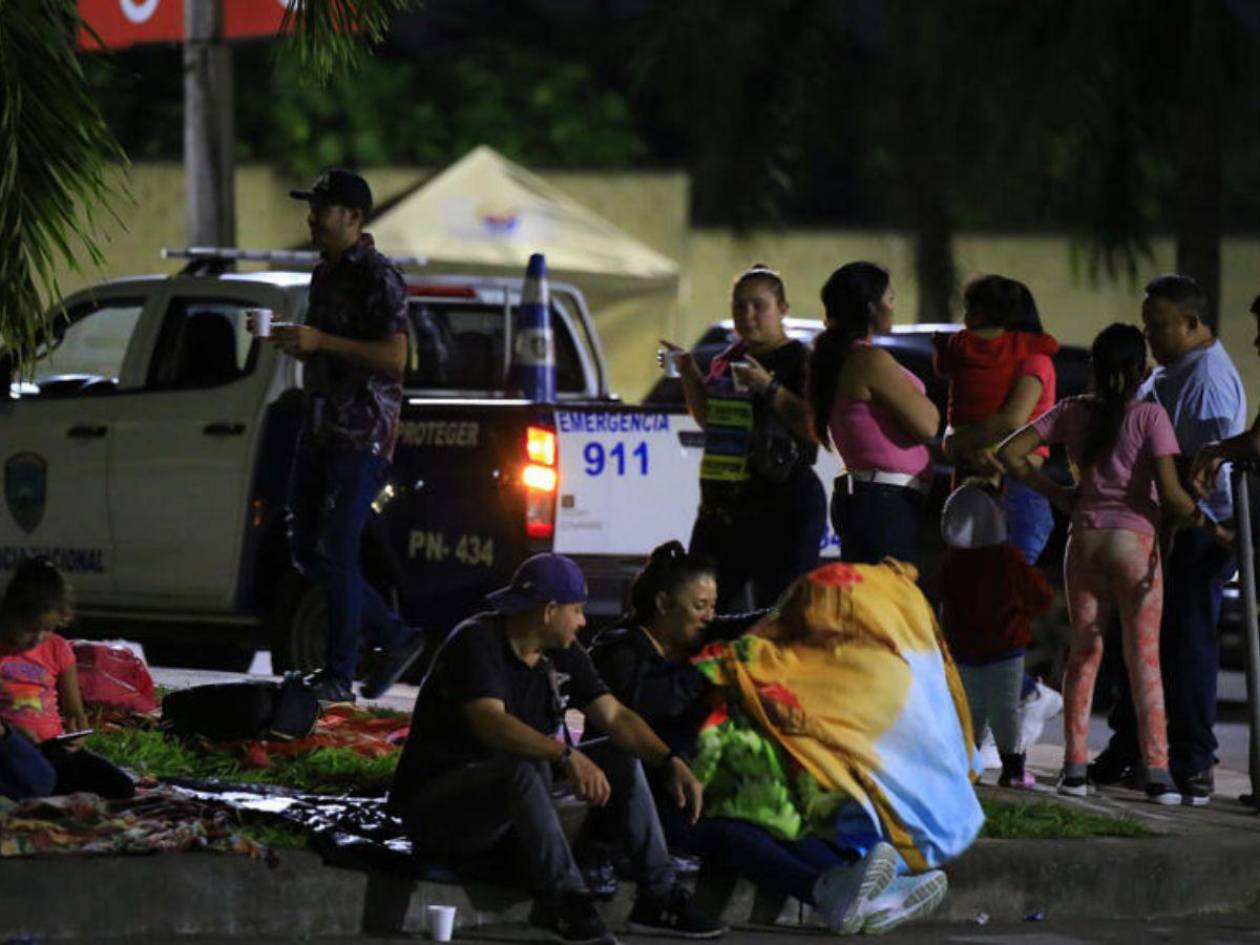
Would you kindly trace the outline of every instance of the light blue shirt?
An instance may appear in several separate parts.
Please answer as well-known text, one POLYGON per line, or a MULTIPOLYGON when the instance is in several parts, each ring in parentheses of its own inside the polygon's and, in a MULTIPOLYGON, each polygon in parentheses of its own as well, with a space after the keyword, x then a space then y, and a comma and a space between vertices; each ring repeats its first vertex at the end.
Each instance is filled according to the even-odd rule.
MULTIPOLYGON (((1182 455, 1188 460, 1205 444, 1239 434, 1245 429, 1247 417, 1246 396, 1240 376, 1220 341, 1216 340, 1209 346, 1188 352, 1170 364, 1156 369, 1141 388, 1138 397, 1160 403, 1169 414, 1182 455)), ((1232 519, 1232 500, 1227 464, 1222 467, 1213 491, 1199 503, 1206 513, 1218 522, 1232 519)))

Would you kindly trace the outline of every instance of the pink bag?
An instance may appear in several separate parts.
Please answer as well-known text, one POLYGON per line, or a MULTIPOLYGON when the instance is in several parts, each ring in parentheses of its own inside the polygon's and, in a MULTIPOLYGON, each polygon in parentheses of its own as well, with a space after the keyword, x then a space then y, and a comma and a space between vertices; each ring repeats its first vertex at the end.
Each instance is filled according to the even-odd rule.
POLYGON ((144 661, 123 645, 76 639, 72 644, 78 670, 80 690, 85 703, 94 703, 146 713, 154 711, 158 704, 152 679, 144 661))

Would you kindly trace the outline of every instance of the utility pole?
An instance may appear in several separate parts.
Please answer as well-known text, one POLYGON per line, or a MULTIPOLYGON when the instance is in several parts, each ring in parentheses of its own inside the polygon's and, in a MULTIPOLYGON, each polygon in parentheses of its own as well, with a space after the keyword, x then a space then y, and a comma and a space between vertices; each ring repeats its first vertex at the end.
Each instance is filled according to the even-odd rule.
POLYGON ((234 175, 234 151, 235 143, 232 54, 223 37, 223 10, 221 0, 184 0, 185 27, 184 64, 184 158, 187 213, 187 239, 190 246, 236 246, 234 175))

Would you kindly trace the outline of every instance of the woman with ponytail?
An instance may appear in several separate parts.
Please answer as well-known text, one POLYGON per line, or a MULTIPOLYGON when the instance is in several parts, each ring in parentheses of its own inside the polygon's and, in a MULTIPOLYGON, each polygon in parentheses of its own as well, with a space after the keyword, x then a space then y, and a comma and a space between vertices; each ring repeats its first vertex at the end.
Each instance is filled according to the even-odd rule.
POLYGON ((875 335, 889 332, 893 317, 894 294, 887 269, 873 263, 854 261, 834 271, 820 291, 826 315, 826 330, 816 338, 811 358, 809 397, 815 434, 823 446, 834 443, 847 471, 836 480, 831 509, 832 524, 840 538, 841 560, 856 563, 879 563, 886 555, 916 564, 919 556, 919 527, 924 496, 930 486, 931 458, 925 443, 937 433, 940 413, 925 393, 925 386, 887 352, 871 343, 875 335))
POLYGON ((1064 566, 1072 635, 1064 682, 1065 761, 1059 793, 1086 796, 1089 711, 1110 613, 1118 611, 1138 728, 1148 797, 1158 804, 1180 804, 1181 798, 1170 778, 1159 643, 1163 590, 1159 535, 1161 526, 1204 525, 1203 513, 1181 486, 1174 460, 1180 452, 1171 421, 1161 405, 1133 399, 1147 372, 1145 339, 1140 328, 1116 323, 1099 333, 1091 348, 1092 394, 1065 400, 1003 442, 997 460, 1012 474, 1044 494, 1072 518, 1064 566), (1064 443, 1078 479, 1075 489, 1054 483, 1028 457, 1039 446, 1064 443))

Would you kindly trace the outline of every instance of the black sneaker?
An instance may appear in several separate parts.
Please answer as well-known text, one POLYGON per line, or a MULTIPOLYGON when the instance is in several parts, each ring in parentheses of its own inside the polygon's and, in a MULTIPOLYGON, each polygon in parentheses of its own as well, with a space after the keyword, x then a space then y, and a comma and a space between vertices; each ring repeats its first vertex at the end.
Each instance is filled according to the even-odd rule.
POLYGON ((591 896, 602 901, 608 901, 615 897, 619 882, 616 870, 611 860, 602 860, 584 865, 580 867, 583 879, 591 896))
POLYGON ((536 899, 530 913, 529 923, 541 932, 547 939, 569 945, 618 945, 618 940, 606 927, 589 896, 581 893, 562 893, 556 898, 536 899))
POLYGON ((331 672, 325 669, 321 669, 305 678, 305 684, 321 704, 344 703, 354 703, 356 699, 355 695, 350 687, 331 672))
POLYGON ((690 892, 682 886, 676 886, 668 894, 659 898, 645 894, 639 895, 627 920, 627 928, 630 932, 688 939, 709 939, 721 936, 727 931, 726 927, 704 915, 694 906, 690 892))
POLYGON ((1183 804, 1196 807, 1208 805, 1214 792, 1214 780, 1213 769, 1210 767, 1187 777, 1178 777, 1174 774, 1174 780, 1181 793, 1183 804))
POLYGON ((1087 797, 1090 793, 1089 789, 1090 783, 1086 777, 1061 775, 1056 788, 1058 795, 1078 797, 1087 797))
POLYGON ((374 654, 370 670, 360 689, 362 696, 366 699, 376 699, 385 693, 413 664, 425 650, 426 642, 424 635, 418 630, 413 640, 401 649, 387 652, 379 650, 374 654))
POLYGON ((1134 760, 1123 758, 1109 748, 1104 750, 1088 765, 1087 776, 1091 783, 1102 786, 1117 785, 1132 787, 1136 782, 1137 769, 1134 760))

